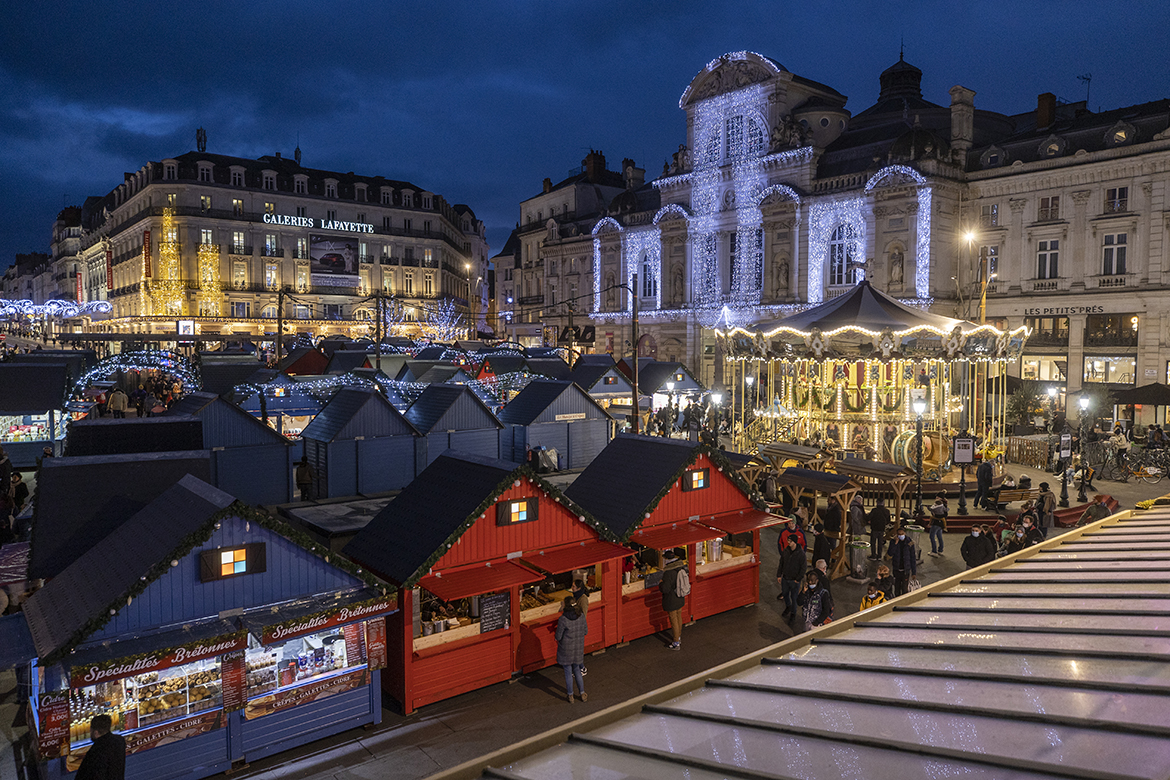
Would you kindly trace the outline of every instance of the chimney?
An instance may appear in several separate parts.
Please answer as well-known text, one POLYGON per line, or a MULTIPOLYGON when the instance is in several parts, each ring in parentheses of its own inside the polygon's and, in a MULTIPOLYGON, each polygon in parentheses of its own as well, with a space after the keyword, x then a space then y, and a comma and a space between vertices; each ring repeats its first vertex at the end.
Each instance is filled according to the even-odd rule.
POLYGON ((606 169, 606 163, 604 155, 600 150, 591 150, 583 161, 587 180, 591 182, 595 182, 599 180, 601 175, 606 169))
POLYGON ((281 152, 277 151, 275 154, 275 159, 280 160, 281 160, 281 152))
POLYGON ((952 98, 950 109, 951 115, 951 147, 957 164, 965 167, 967 154, 970 150, 973 144, 974 97, 976 93, 964 87, 956 85, 949 92, 952 98))
POLYGON ((1036 120, 1036 128, 1041 129, 1049 127, 1055 122, 1056 106, 1056 97, 1053 93, 1048 92, 1039 94, 1037 99, 1036 120))
POLYGON ((551 179, 546 177, 543 181, 543 193, 547 193, 551 192, 552 186, 551 179))

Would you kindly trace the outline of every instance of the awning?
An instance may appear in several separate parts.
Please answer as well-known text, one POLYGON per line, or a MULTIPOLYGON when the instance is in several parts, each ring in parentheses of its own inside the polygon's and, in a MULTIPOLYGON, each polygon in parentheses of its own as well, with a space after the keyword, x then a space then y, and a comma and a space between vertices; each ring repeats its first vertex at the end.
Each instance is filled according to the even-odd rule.
POLYGON ((592 541, 579 544, 525 555, 521 560, 525 563, 549 574, 560 573, 594 565, 598 563, 634 554, 632 550, 617 544, 605 541, 592 541))
POLYGON ((658 550, 663 550, 707 541, 721 537, 725 532, 692 522, 687 521, 667 526, 657 526, 636 532, 630 540, 646 547, 658 550))
POLYGON ((0 617, 0 671, 26 664, 33 660, 37 654, 27 622, 23 613, 16 613, 11 615, 0 617))
POLYGON ((540 581, 544 579, 543 575, 513 561, 505 561, 486 566, 427 575, 418 582, 418 586, 432 593, 446 602, 509 588, 514 585, 522 585, 540 581))
POLYGON ((765 511, 752 509, 715 516, 708 519, 703 519, 701 523, 729 534, 742 533, 776 525, 785 522, 787 518, 776 516, 765 511))

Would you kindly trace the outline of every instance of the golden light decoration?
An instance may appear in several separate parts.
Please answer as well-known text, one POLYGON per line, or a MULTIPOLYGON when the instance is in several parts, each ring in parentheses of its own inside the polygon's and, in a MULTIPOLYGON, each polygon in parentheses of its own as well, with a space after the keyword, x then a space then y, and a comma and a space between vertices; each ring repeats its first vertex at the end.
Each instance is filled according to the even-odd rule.
POLYGON ((198 311, 205 316, 220 316, 222 312, 222 300, 219 261, 220 247, 214 244, 200 244, 198 252, 199 286, 198 300, 199 304, 198 311))
POLYGON ((169 207, 163 209, 162 230, 162 239, 159 243, 159 261, 153 279, 148 281, 153 305, 153 313, 168 315, 178 315, 182 313, 182 304, 184 285, 182 280, 176 227, 174 218, 175 210, 169 207))

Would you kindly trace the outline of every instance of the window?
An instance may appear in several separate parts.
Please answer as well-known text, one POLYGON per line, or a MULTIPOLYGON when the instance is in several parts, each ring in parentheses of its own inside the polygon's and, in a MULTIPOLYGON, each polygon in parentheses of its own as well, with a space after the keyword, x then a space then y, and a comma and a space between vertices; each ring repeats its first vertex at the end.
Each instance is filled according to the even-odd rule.
POLYGON ((272 202, 264 202, 264 212, 268 214, 275 214, 275 204, 272 202))
POLYGON ((384 205, 392 205, 393 196, 392 195, 392 191, 388 190, 382 190, 381 195, 381 203, 384 205))
POLYGON ((200 167, 199 172, 199 180, 202 182, 211 182, 211 172, 210 168, 204 167, 200 167))
POLYGON ((829 266, 829 285, 841 285, 857 283, 859 275, 858 269, 849 270, 849 265, 853 263, 856 241, 856 231, 849 225, 840 225, 832 233, 829 246, 830 261, 829 266))
POLYGON ((265 282, 267 287, 274 288, 278 286, 278 266, 275 264, 266 264, 265 269, 265 282))
POLYGON ((298 290, 303 291, 308 289, 308 268, 304 265, 298 265, 296 271, 296 286, 298 290))
POLYGON ((168 193, 166 197, 167 201, 167 206, 173 208, 177 205, 177 194, 173 193, 168 193))
POLYGON ((271 257, 277 256, 278 248, 278 236, 275 234, 265 234, 264 243, 264 256, 271 257))
POLYGON ((1060 200, 1059 196, 1040 198, 1040 205, 1038 211, 1038 221, 1056 221, 1060 219, 1060 200))
POLYGON ((212 204, 211 197, 205 195, 200 197, 200 207, 202 211, 207 211, 212 208, 212 204))
POLYGON ((426 274, 424 277, 424 295, 430 296, 434 294, 433 283, 434 278, 432 274, 426 274))
POLYGON ((249 317, 250 304, 246 301, 233 301, 231 304, 231 316, 238 318, 245 318, 249 317))
POLYGON ((296 216, 303 219, 306 215, 306 207, 302 206, 296 206, 296 216))
POLYGON ((305 179, 297 178, 295 182, 294 189, 295 193, 300 194, 306 194, 306 184, 305 179))
POLYGON ((251 573, 260 573, 266 571, 266 551, 264 543, 252 543, 233 548, 221 548, 200 553, 200 581, 205 582, 251 573))
POLYGON ((369 247, 367 242, 359 242, 359 262, 370 262, 372 259, 369 253, 369 247))
POLYGON ((246 286, 247 279, 246 264, 242 262, 237 262, 233 264, 232 282, 234 287, 241 289, 246 286))
POLYGON ((1067 361, 1046 357, 1024 357, 1021 362, 1021 378, 1039 381, 1048 381, 1063 382, 1066 378, 1060 366, 1067 365, 1067 361))
POLYGON ((725 123, 726 151, 726 155, 730 158, 735 158, 741 156, 743 151, 743 116, 733 116, 726 119, 725 123))
POLYGON ((366 214, 361 212, 357 213, 357 222, 362 223, 366 223, 366 214))
POLYGON ((163 241, 167 243, 178 244, 178 228, 169 228, 164 231, 163 236, 163 241))
POLYGON ((263 318, 274 319, 278 316, 277 305, 268 305, 263 308, 261 315, 263 318))
POLYGON ((413 295, 413 283, 414 277, 413 272, 409 272, 404 273, 403 292, 406 295, 413 295))
POLYGON ((648 253, 643 258, 641 273, 642 271, 642 297, 647 298, 656 297, 657 293, 657 280, 654 271, 652 259, 648 253))
POLYGON ((210 245, 214 243, 213 236, 213 231, 209 229, 203 229, 200 231, 201 235, 201 239, 200 243, 204 245, 210 245))
POLYGON ((404 219, 404 229, 409 232, 412 228, 412 220, 408 219, 404 219))
POLYGON ((382 223, 383 230, 387 231, 391 230, 391 217, 384 215, 382 223))
POLYGON ((981 283, 992 275, 998 273, 998 245, 988 245, 979 247, 979 281, 981 283))
POLYGON ((604 376, 602 382, 603 385, 617 385, 617 376, 604 376))
POLYGON ((1103 238, 1103 252, 1102 275, 1118 275, 1126 273, 1127 233, 1106 234, 1103 238))
POLYGON ((325 319, 332 320, 338 320, 342 319, 342 304, 323 304, 323 315, 325 319))
POLYGON ((173 180, 177 179, 177 166, 174 164, 165 164, 164 177, 167 180, 173 180))
POLYGON ((1128 187, 1121 187, 1117 188, 1110 188, 1106 190, 1105 202, 1104 209, 1105 213, 1119 213, 1127 211, 1128 191, 1128 187))
POLYGON ((998 227, 998 204, 985 204, 981 206, 980 219, 980 223, 982 227, 998 227))
POLYGON ((308 259, 308 239, 302 237, 297 239, 295 259, 308 259))
POLYGON ((242 216, 244 211, 243 205, 243 201, 240 199, 232 199, 232 209, 233 215, 238 216, 242 216))
POLYGON ((423 253, 423 257, 424 265, 428 267, 433 267, 433 250, 429 248, 424 248, 423 253))
POLYGON ((682 480, 682 490, 686 492, 703 489, 709 486, 709 469, 704 469, 690 470, 685 473, 682 480))
POLYGON ((429 210, 432 208, 432 198, 429 196, 422 196, 422 208, 429 210))
POLYGON ((497 526, 506 526, 535 521, 538 516, 538 498, 526 498, 507 501, 497 502, 497 526))
POLYGON ((232 186, 236 187, 240 187, 244 186, 243 171, 232 171, 231 176, 231 182, 232 186))
POLYGON ((413 262, 414 258, 414 252, 413 247, 404 247, 404 258, 405 260, 413 262))
POLYGON ((327 210, 327 215, 326 219, 330 221, 336 220, 336 210, 329 209, 331 210, 327 210))
POLYGON ((295 310, 295 317, 298 319, 311 319, 311 310, 309 306, 301 305, 296 305, 295 310))
POLYGON ((1102 382, 1126 384, 1134 384, 1136 357, 1108 357, 1086 356, 1084 360, 1084 370, 1083 381, 1087 383, 1093 382, 1098 383, 1102 382))
POLYGON ((244 232, 240 231, 234 231, 232 234, 232 253, 239 255, 245 254, 244 236, 244 232))
POLYGON ((423 223, 423 229, 424 233, 429 234, 431 231, 431 221, 426 219, 423 223))
POLYGON ((1038 241, 1037 266, 1037 279, 1056 279, 1059 275, 1058 270, 1059 240, 1038 241))
POLYGON ((276 190, 276 179, 275 174, 269 173, 265 173, 263 176, 263 188, 266 190, 276 190))
POLYGON ((330 182, 326 184, 326 197, 335 198, 337 197, 337 188, 336 183, 330 182))

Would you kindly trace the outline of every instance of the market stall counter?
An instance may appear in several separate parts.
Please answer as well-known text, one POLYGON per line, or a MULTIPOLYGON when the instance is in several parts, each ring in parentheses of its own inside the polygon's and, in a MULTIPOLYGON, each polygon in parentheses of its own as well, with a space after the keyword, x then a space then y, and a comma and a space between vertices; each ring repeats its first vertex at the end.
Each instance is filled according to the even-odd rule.
POLYGON ((393 590, 322 548, 270 517, 244 507, 211 486, 188 475, 70 563, 26 602, 24 612, 37 654, 31 665, 33 727, 45 778, 64 778, 76 771, 90 745, 89 721, 98 714, 108 714, 127 745, 127 778, 198 778, 354 727, 380 721, 380 671, 386 660, 385 620, 398 606, 393 590))
POLYGON ((759 529, 780 521, 763 510, 764 504, 721 453, 691 442, 647 436, 622 435, 614 439, 566 491, 567 496, 587 508, 613 535, 638 552, 622 561, 623 579, 617 630, 621 643, 667 629, 669 623, 658 587, 662 576, 664 551, 675 550, 685 559, 692 588, 682 612, 684 623, 758 601, 759 529))
POLYGON ((568 588, 579 578, 591 589, 587 646, 594 649, 616 643, 616 618, 613 605, 618 597, 617 559, 626 553, 593 519, 526 466, 449 450, 434 461, 346 546, 344 553, 380 576, 401 585, 401 610, 389 624, 390 661, 383 687, 409 713, 421 706, 511 678, 515 673, 556 663, 552 631, 568 588))

